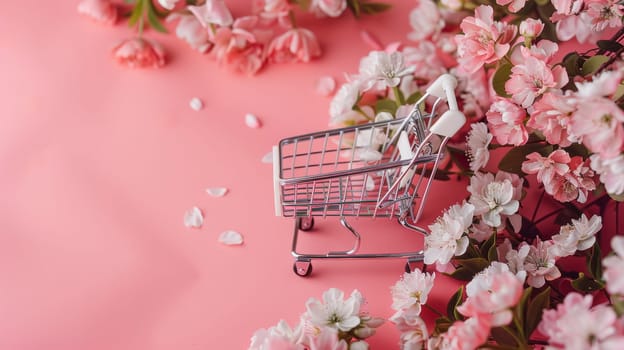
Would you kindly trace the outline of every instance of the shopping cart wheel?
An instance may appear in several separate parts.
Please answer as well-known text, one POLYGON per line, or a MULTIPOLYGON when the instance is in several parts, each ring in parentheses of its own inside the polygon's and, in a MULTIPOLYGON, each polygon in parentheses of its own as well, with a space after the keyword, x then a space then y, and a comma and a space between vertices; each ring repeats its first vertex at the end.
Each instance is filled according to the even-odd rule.
POLYGON ((298 276, 305 277, 309 276, 312 272, 312 265, 310 261, 311 260, 296 260, 293 266, 293 269, 294 273, 298 275, 298 276))
POLYGON ((314 226, 314 217, 310 216, 308 217, 301 217, 299 220, 299 229, 303 231, 307 231, 311 230, 314 226))

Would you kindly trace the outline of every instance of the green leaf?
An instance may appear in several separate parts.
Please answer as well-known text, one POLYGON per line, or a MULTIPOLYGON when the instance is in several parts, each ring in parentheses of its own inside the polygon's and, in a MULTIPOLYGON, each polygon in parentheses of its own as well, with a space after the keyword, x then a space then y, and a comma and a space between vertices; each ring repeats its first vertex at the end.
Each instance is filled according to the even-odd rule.
POLYGON ((550 287, 539 293, 536 297, 532 299, 527 310, 525 317, 525 321, 524 326, 525 330, 525 334, 528 338, 531 335, 541 321, 542 315, 544 310, 550 308, 550 294, 551 290, 550 287))
POLYGON ((383 3, 369 2, 365 2, 367 3, 362 3, 360 4, 361 8, 361 12, 367 14, 374 14, 386 11, 391 8, 390 4, 383 3))
POLYGON ((143 16, 143 12, 144 0, 137 0, 137 2, 133 9, 127 24, 131 27, 135 25, 139 19, 143 16))
POLYGON ((489 240, 484 241, 481 246, 480 249, 481 256, 485 256, 483 257, 489 256, 489 252, 492 246, 496 247, 496 233, 494 233, 487 239, 489 240))
POLYGON ((624 84, 620 84, 616 89, 616 90, 613 96, 613 100, 615 101, 619 100, 623 95, 624 97, 624 84))
POLYGON ((151 27, 158 31, 163 33, 167 33, 167 29, 163 26, 155 11, 153 6, 150 1, 147 1, 147 5, 148 9, 147 15, 148 21, 151 27))
POLYGON ((583 292, 587 293, 596 291, 601 289, 604 287, 603 284, 587 276, 583 272, 579 272, 578 278, 571 282, 574 289, 583 292))
POLYGON ((475 274, 470 269, 463 267, 459 267, 454 271, 450 274, 445 274, 455 279, 463 281, 471 281, 475 274))
POLYGON ((490 262, 498 261, 498 253, 496 244, 493 244, 488 251, 487 257, 490 262))
POLYGON ((352 12, 356 18, 359 18, 361 14, 361 9, 360 5, 359 0, 347 0, 347 4, 349 8, 352 12))
POLYGON ((393 99, 385 98, 387 99, 382 99, 377 101, 375 104, 375 112, 378 113, 384 111, 391 113, 394 116, 398 107, 396 103, 393 99))
POLYGON ((475 274, 476 274, 482 271, 490 265, 488 261, 484 258, 478 257, 479 258, 461 259, 462 260, 457 259, 457 262, 462 265, 461 266, 470 270, 471 271, 475 274))
POLYGON ((580 55, 576 52, 571 52, 565 56, 562 62, 563 67, 564 66, 569 77, 573 77, 579 75, 580 73, 580 65, 579 67, 580 59, 580 55))
POLYGON ((598 280, 602 280, 602 265, 601 261, 602 259, 601 254, 601 250, 597 239, 594 244, 590 255, 587 256, 586 260, 588 268, 592 275, 594 279, 598 280))
POLYGON ((618 194, 613 194, 609 193, 609 197, 616 201, 620 202, 624 202, 624 193, 618 194))
POLYGON ((595 55, 584 62, 581 70, 583 75, 586 76, 592 74, 598 70, 601 66, 609 60, 609 57, 604 55, 595 55))
POLYGON ((413 104, 417 102, 422 96, 422 94, 420 91, 416 91, 409 96, 406 101, 407 104, 413 104))
POLYGON ((435 325, 434 334, 439 334, 444 333, 449 329, 453 322, 447 318, 445 317, 440 317, 435 320, 435 325))
POLYGON ((597 41, 597 46, 601 49, 606 51, 615 52, 621 50, 624 46, 616 41, 608 40, 601 40, 597 41))
POLYGON ((617 297, 613 297, 612 303, 614 311, 615 311, 618 317, 618 318, 623 316, 624 314, 624 299, 618 299, 617 297))
POLYGON ((531 153, 537 152, 544 156, 550 154, 553 149, 552 145, 537 143, 535 144, 527 144, 510 149, 507 153, 501 160, 498 167, 501 170, 523 176, 525 175, 521 169, 522 163, 526 160, 526 156, 531 153))
POLYGON ((464 288, 462 285, 451 297, 447 305, 447 314, 450 320, 453 321, 461 319, 461 315, 458 315, 457 312, 456 307, 460 305, 462 303, 463 299, 463 292, 464 288))
POLYGON ((532 286, 524 290, 522 295, 518 303, 514 308, 514 318, 519 321, 517 322, 523 326, 523 331, 526 331, 525 320, 525 316, 527 304, 533 290, 532 286))
POLYGON ((498 344, 511 346, 515 348, 519 345, 516 340, 519 336, 512 334, 512 330, 507 327, 496 327, 491 329, 491 334, 494 339, 498 344))
POLYGON ((571 157, 576 156, 580 156, 584 159, 588 158, 590 154, 590 153, 586 147, 581 144, 577 143, 571 143, 573 144, 563 149, 569 153, 571 157))
POLYGON ((510 95, 506 92, 505 87, 505 83, 509 80, 511 73, 512 65, 508 63, 502 63, 496 71, 493 77, 493 88, 498 95, 502 97, 510 97, 510 95))

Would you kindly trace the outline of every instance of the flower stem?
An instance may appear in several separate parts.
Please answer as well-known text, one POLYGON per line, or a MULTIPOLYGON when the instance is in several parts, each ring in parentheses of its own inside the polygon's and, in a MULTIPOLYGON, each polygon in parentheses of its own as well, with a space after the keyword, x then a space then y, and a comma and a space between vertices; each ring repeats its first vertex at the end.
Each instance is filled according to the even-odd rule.
POLYGON ((366 118, 367 120, 372 121, 375 119, 370 117, 357 105, 354 105, 353 107, 353 111, 354 110, 366 118))
POLYGON ((405 101, 403 95, 400 90, 398 86, 393 86, 392 89, 398 104, 400 106, 405 104, 405 101))
POLYGON ((144 18, 145 12, 144 14, 145 8, 146 6, 150 6, 150 4, 145 4, 145 0, 138 0, 137 6, 141 6, 142 13, 141 14, 138 20, 138 38, 142 38, 144 27, 144 18))
POLYGON ((439 311, 427 304, 420 304, 437 315, 441 317, 447 317, 447 316, 443 314, 439 311))
POLYGON ((531 220, 531 222, 534 222, 539 208, 540 207, 545 194, 545 190, 543 190, 539 198, 533 213, 531 220))
POLYGON ((296 18, 294 12, 291 10, 289 10, 288 14, 290 22, 292 26, 292 28, 297 28, 296 18))

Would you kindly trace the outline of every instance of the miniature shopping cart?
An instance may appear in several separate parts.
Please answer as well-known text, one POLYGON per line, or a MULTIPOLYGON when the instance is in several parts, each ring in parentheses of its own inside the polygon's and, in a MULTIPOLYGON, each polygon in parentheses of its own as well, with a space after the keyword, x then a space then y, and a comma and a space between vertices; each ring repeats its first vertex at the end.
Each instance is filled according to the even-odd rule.
POLYGON ((346 217, 379 217, 396 218, 402 226, 426 235, 427 231, 418 225, 434 177, 447 141, 465 122, 465 116, 458 109, 454 91, 457 83, 454 77, 448 74, 440 77, 432 84, 407 117, 302 135, 283 139, 273 150, 275 201, 276 215, 296 218, 291 252, 295 259, 293 270, 298 276, 308 276, 312 270, 311 259, 407 258, 406 270, 411 271, 414 264, 423 260, 422 251, 366 254, 358 253, 362 236, 347 222, 346 217), (339 217, 341 224, 355 237, 352 249, 345 251, 333 251, 317 254, 301 254, 297 249, 299 231, 311 230, 314 224, 314 217, 339 217), (425 99, 429 96, 438 97, 430 113, 424 112, 425 99), (449 109, 438 118, 434 118, 436 109, 442 101, 447 101, 449 109))

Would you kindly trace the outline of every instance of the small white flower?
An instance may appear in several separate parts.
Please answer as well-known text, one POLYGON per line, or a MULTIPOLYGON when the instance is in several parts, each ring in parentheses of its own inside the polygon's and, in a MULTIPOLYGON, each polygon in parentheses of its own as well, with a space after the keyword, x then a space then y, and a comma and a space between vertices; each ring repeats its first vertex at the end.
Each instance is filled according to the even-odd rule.
POLYGON ((596 215, 592 216, 592 218, 588 220, 584 213, 579 220, 572 219, 572 223, 561 227, 559 234, 553 236, 552 238, 554 245, 552 248, 552 253, 557 256, 562 257, 572 255, 578 250, 585 250, 590 248, 596 241, 595 235, 602 227, 602 221, 600 216, 596 215))
POLYGON ((305 348, 301 345, 295 345, 300 343, 304 335, 304 323, 302 319, 300 322, 295 328, 291 328, 285 320, 280 320, 276 326, 271 327, 268 329, 260 329, 255 332, 251 339, 251 344, 249 350, 270 350, 272 341, 274 339, 278 339, 283 342, 286 342, 293 345, 292 349, 302 350, 305 348))
POLYGON ((353 110, 353 107, 356 103, 358 99, 360 91, 360 85, 358 81, 354 81, 343 84, 333 98, 330 104, 329 114, 332 119, 336 119, 341 117, 344 114, 353 110))
POLYGON ((477 172, 471 179, 471 183, 467 190, 472 194, 469 201, 475 208, 475 215, 482 215, 483 221, 487 224, 493 227, 499 227, 502 223, 501 215, 511 215, 517 212, 519 205, 519 201, 514 198, 514 187, 511 181, 507 179, 500 181, 494 181, 494 176, 491 174, 485 174, 477 172))
POLYGON ((403 54, 399 52, 388 53, 384 51, 371 51, 369 55, 361 60, 359 70, 360 78, 365 84, 364 90, 368 90, 374 85, 379 82, 384 86, 391 87, 395 87, 399 85, 402 77, 413 73, 414 68, 405 66, 403 54))
POLYGON ((470 169, 475 172, 484 167, 487 163, 490 157, 488 147, 494 136, 488 132, 487 125, 481 122, 479 123, 475 123, 471 125, 471 130, 468 135, 467 140, 468 149, 467 150, 467 154, 470 161, 470 169))
MULTIPOLYGON (((541 241, 538 236, 533 245, 529 246, 529 251, 524 262, 524 268, 528 275, 527 284, 536 288, 540 288, 544 285, 546 280, 550 281, 560 277, 562 275, 555 264, 556 257, 552 252, 551 246, 553 245, 553 241, 541 241)), ((522 242, 518 249, 520 250, 528 244, 526 242, 522 242)))
POLYGON ((428 295, 434 284, 435 274, 424 273, 419 270, 415 270, 410 273, 405 273, 402 277, 391 289, 393 300, 392 308, 398 310, 412 308, 415 310, 416 314, 420 314, 421 305, 426 303, 428 295))
POLYGON ((357 290, 353 291, 351 295, 348 299, 344 300, 344 294, 340 289, 332 288, 323 293, 323 302, 311 297, 306 303, 307 313, 313 325, 319 327, 328 327, 336 329, 340 331, 347 332, 360 325, 359 309, 363 299, 361 295, 357 290))
POLYGON ((461 206, 456 204, 444 213, 443 216, 438 218, 435 223, 429 226, 430 232, 425 238, 424 263, 431 264, 438 262, 441 264, 447 264, 454 255, 460 255, 465 252, 469 243, 469 238, 465 235, 472 222, 475 207, 471 204, 464 202, 461 206))

